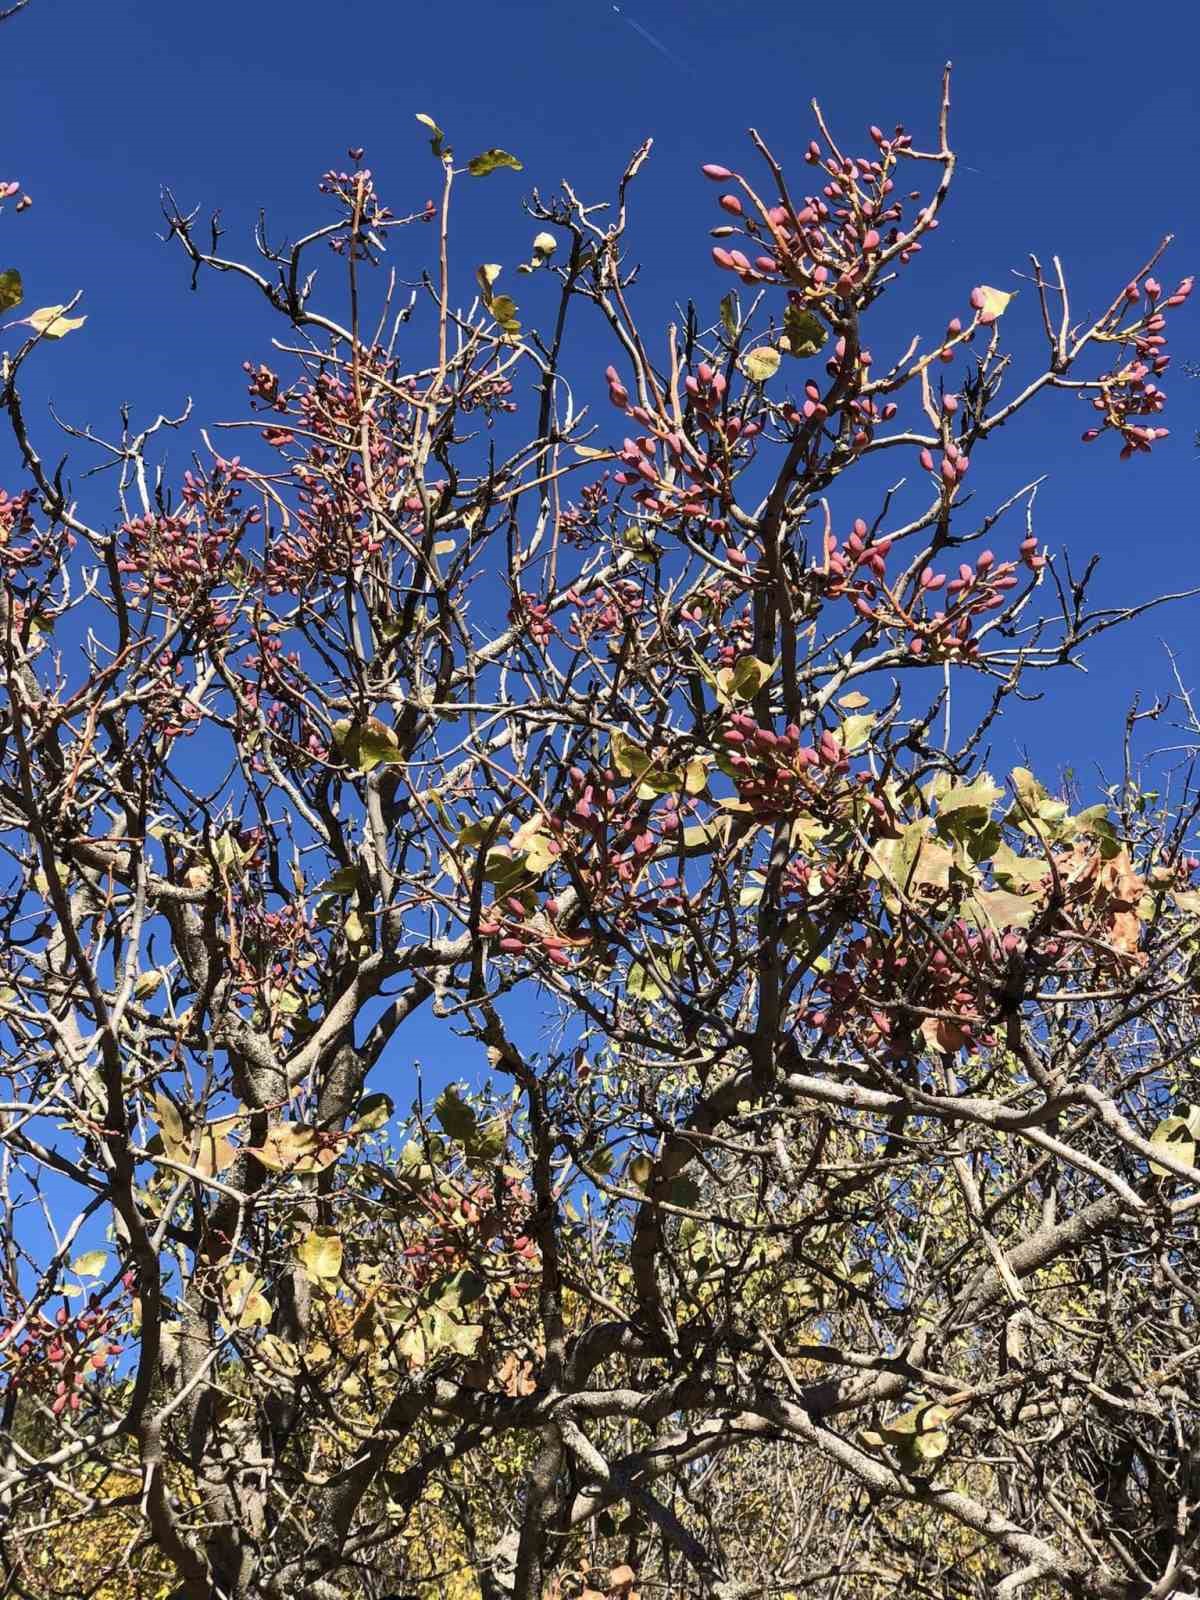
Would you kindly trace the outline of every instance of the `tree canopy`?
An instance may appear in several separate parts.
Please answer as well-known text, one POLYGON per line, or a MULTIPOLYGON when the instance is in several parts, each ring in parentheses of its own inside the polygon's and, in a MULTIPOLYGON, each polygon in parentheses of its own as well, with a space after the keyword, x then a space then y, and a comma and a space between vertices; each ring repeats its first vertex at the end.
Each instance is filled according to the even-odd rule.
POLYGON ((984 284, 947 292, 945 326, 914 333, 886 303, 937 229, 955 175, 948 72, 928 136, 874 127, 848 145, 821 117, 794 173, 752 131, 745 170, 707 164, 724 296, 654 329, 639 322, 634 220, 642 146, 608 201, 530 194, 528 259, 479 265, 470 243, 470 186, 520 182, 521 160, 498 147, 465 157, 425 114, 411 197, 386 202, 360 150, 320 179, 322 221, 285 244, 263 223, 246 260, 169 195, 164 220, 191 273, 234 275, 275 320, 275 349, 245 366, 251 416, 232 438, 165 415, 107 438, 77 427, 69 470, 21 399, 24 373, 88 330, 77 303, 27 310, 19 271, 3 273, 2 406, 13 446, 0 499, 0 923, 4 931, 0 1027, 0 1559, 10 1595, 197 1600, 629 1600, 674 1596, 1173 1596, 1199 1581, 1198 1086, 1196 792, 1186 771, 1148 791, 1134 759, 1095 793, 988 755, 1001 719, 1104 632, 1159 603, 1093 604, 1090 578, 1034 529, 1035 482, 983 503, 968 472, 1043 400, 1088 408, 1087 446, 1141 457, 1160 442, 1167 332, 1192 285, 1159 282, 1161 245, 1081 318, 1059 262, 1031 258, 1020 297, 984 284), (1045 359, 1023 371, 1004 341, 1018 315, 1041 329, 1045 359), (521 297, 534 278, 555 303, 544 327, 526 327, 521 297), (164 464, 170 438, 196 445, 188 471, 164 464), (413 1065, 439 1039, 431 1092, 413 1065))

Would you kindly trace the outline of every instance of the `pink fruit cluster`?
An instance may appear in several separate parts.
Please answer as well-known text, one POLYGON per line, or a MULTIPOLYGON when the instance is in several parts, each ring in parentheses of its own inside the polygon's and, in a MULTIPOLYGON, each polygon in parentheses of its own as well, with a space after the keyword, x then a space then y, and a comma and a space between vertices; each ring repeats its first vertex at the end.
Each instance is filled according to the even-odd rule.
POLYGON ((528 593, 522 592, 517 595, 509 614, 508 623, 541 648, 545 648, 558 631, 551 617, 549 604, 528 593))
POLYGON ((661 518, 680 517, 702 519, 714 534, 723 534, 728 527, 723 518, 713 514, 712 502, 728 492, 735 458, 744 456, 762 430, 762 421, 724 413, 728 387, 727 377, 703 360, 683 380, 689 408, 709 441, 704 449, 678 429, 640 405, 630 405, 628 391, 611 365, 606 371, 610 400, 648 431, 640 435, 624 438, 619 454, 621 468, 612 475, 614 483, 635 489, 631 498, 647 512, 661 518), (674 481, 667 482, 666 469, 670 467, 674 481))
POLYGON ((902 951, 894 940, 868 934, 850 941, 836 970, 814 976, 813 996, 802 1013, 802 1021, 827 1037, 850 1036, 856 1048, 868 1052, 882 1051, 891 1061, 922 1052, 928 1042, 949 1053, 991 1042, 983 1021, 997 983, 1023 942, 1016 932, 980 932, 958 919, 945 928, 929 954, 921 958, 902 951), (914 1040, 918 1030, 925 1035, 924 1043, 914 1040))
POLYGON ((238 670, 241 698, 237 710, 240 737, 246 739, 255 771, 267 771, 266 764, 251 735, 257 731, 257 716, 261 716, 276 737, 289 742, 312 758, 324 760, 329 754, 328 738, 313 720, 307 693, 308 682, 297 651, 285 651, 278 636, 267 632, 256 619, 250 626, 254 647, 243 659, 238 670))
POLYGON ((640 619, 644 611, 642 587, 632 580, 622 579, 610 584, 598 584, 583 596, 573 587, 566 592, 566 597, 576 608, 568 624, 568 630, 583 642, 592 638, 623 634, 627 625, 640 619))
POLYGON ((1144 419, 1162 412, 1167 394, 1153 381, 1167 369, 1171 359, 1166 350, 1167 312, 1185 304, 1194 289, 1194 278, 1185 277, 1171 294, 1164 297, 1161 283, 1149 275, 1143 282, 1130 281, 1122 296, 1126 310, 1143 302, 1135 321, 1117 330, 1123 345, 1132 350, 1133 358, 1101 379, 1091 405, 1101 416, 1099 423, 1083 431, 1083 441, 1089 443, 1111 428, 1124 440, 1120 455, 1122 459, 1149 452, 1153 444, 1169 435, 1168 428, 1148 425, 1144 419))
MULTIPOLYGON (((870 131, 879 157, 824 155, 815 140, 810 143, 805 160, 821 169, 826 180, 819 194, 806 195, 794 210, 781 198, 765 209, 752 198, 752 191, 731 168, 712 162, 700 168, 705 178, 722 185, 740 183, 747 199, 726 188, 717 199, 721 210, 738 221, 712 230, 714 237, 728 238, 740 232, 746 237, 752 255, 737 247, 713 246, 712 257, 718 267, 735 273, 743 282, 786 281, 803 289, 808 297, 819 299, 830 293, 845 296, 867 281, 881 253, 902 242, 897 258, 906 263, 921 247, 918 239, 900 233, 903 205, 894 196, 896 155, 910 147, 911 139, 900 127, 890 139, 874 126, 870 131)), ((927 212, 919 219, 925 228, 936 227, 936 220, 927 212)))
MULTIPOLYGON (((845 778, 850 766, 849 756, 837 736, 823 729, 811 745, 802 742, 801 729, 790 723, 781 734, 761 724, 748 712, 733 713, 720 736, 740 801, 765 818, 791 815, 801 809, 823 814, 833 793, 828 789, 829 780, 845 778)), ((839 786, 837 793, 845 795, 845 786, 839 786)))
POLYGON ((14 573, 52 561, 60 554, 64 543, 68 550, 75 548, 76 540, 73 534, 52 528, 37 532, 33 512, 35 497, 32 490, 26 489, 12 497, 0 489, 0 570, 14 573))
MULTIPOLYGON (((907 599, 886 583, 887 559, 893 545, 889 539, 872 540, 866 521, 857 519, 843 546, 832 532, 826 533, 824 563, 814 569, 827 596, 846 598, 863 621, 881 627, 908 631, 908 651, 915 658, 931 653, 940 659, 949 655, 969 660, 979 648, 972 634, 973 619, 1007 605, 1009 592, 1018 586, 1017 562, 998 563, 992 550, 981 551, 974 564, 960 563, 956 576, 927 565, 919 575, 915 592, 907 599), (928 601, 944 590, 948 603, 943 611, 928 611, 928 601)), ((1020 561, 1034 573, 1046 564, 1033 539, 1021 542, 1020 561)))
MULTIPOLYGON (((565 968, 571 966, 570 951, 580 942, 559 932, 555 924, 558 912, 557 900, 552 896, 546 898, 541 904, 541 915, 537 916, 520 896, 510 895, 495 899, 479 922, 479 931, 482 936, 496 939, 498 950, 510 956, 526 956, 532 953, 539 954, 554 965, 565 968)), ((552 840, 551 849, 561 848, 552 840)))
MULTIPOLYGON (((345 208, 349 221, 357 217, 358 227, 354 237, 354 252, 359 259, 371 259, 369 248, 370 235, 394 220, 394 213, 381 203, 377 194, 370 169, 360 168, 353 173, 329 171, 322 175, 318 187, 320 192, 334 198, 345 208)), ((351 242, 351 233, 333 235, 329 242, 334 253, 345 254, 351 242)))
POLYGON ((484 377, 474 378, 466 384, 460 392, 459 405, 461 410, 468 413, 479 409, 488 418, 500 413, 515 413, 519 407, 512 397, 514 391, 512 381, 505 377, 484 377))
MULTIPOLYGON (((40 1312, 29 1317, 22 1331, 14 1336, 14 1323, 0 1323, 0 1361, 7 1357, 8 1385, 50 1395, 50 1411, 59 1416, 66 1410, 79 1411, 85 1383, 123 1353, 123 1346, 113 1341, 118 1324, 116 1310, 102 1306, 98 1295, 90 1296, 87 1308, 73 1317, 65 1304, 59 1309, 53 1321, 40 1312)), ((128 1274, 124 1280, 127 1290, 132 1287, 132 1278, 128 1274)))

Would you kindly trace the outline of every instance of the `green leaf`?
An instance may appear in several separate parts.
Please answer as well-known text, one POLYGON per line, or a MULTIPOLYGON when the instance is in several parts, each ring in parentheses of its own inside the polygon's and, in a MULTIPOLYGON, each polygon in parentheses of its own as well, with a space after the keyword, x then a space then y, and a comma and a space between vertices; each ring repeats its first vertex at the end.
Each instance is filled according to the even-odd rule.
POLYGON ((745 374, 752 382, 759 383, 766 382, 776 374, 781 364, 781 356, 778 350, 770 346, 760 346, 746 353, 742 361, 742 368, 745 374))
POLYGON ((378 718, 368 717, 358 724, 343 719, 333 725, 335 743, 347 765, 354 767, 363 774, 367 774, 380 764, 399 762, 403 760, 398 748, 399 741, 395 732, 378 718))
POLYGON ((93 1250, 80 1255, 71 1262, 71 1271, 81 1277, 96 1277, 103 1271, 107 1258, 107 1252, 103 1250, 93 1250))
POLYGON ((516 302, 506 294, 501 294, 492 297, 489 308, 495 320, 505 327, 515 322, 517 310, 516 302))
POLYGON ((351 1126, 350 1132, 355 1134, 375 1131, 386 1125, 394 1113, 394 1105, 389 1096, 383 1093, 375 1093, 364 1098, 359 1104, 355 1121, 351 1126))
POLYGON ((1025 857, 1017 855, 1006 843, 1000 843, 992 856, 992 869, 997 881, 1004 889, 1018 890, 1043 883, 1048 877, 1049 869, 1044 855, 1025 857))
POLYGON ((417 113, 415 119, 431 131, 431 149, 436 157, 450 156, 452 153, 445 143, 445 134, 432 117, 423 113, 417 113))
POLYGON ((498 899, 516 891, 531 875, 526 871, 524 856, 515 857, 504 847, 496 847, 487 852, 483 873, 484 880, 494 886, 498 899))
POLYGON ((317 892, 322 894, 335 895, 347 895, 354 892, 358 883, 358 868, 354 866, 339 869, 323 884, 317 892))
POLYGON ((743 656, 733 666, 718 669, 714 679, 718 698, 727 707, 737 701, 746 702, 752 700, 771 677, 775 669, 775 664, 750 656, 743 656))
POLYGON ((611 737, 611 753, 613 765, 620 774, 627 778, 640 778, 651 764, 651 758, 641 747, 618 730, 611 737))
POLYGON ((984 772, 969 785, 954 783, 938 800, 938 821, 952 813, 965 814, 975 826, 990 819, 991 811, 996 801, 1002 797, 1003 791, 995 785, 988 773, 984 772))
POLYGON ((20 304, 23 298, 23 285, 21 275, 17 269, 11 268, 0 272, 0 313, 14 308, 20 304))
POLYGON ((473 1144, 478 1132, 478 1120, 475 1110, 466 1100, 455 1085, 450 1085, 441 1094, 433 1106, 434 1113, 442 1128, 449 1138, 465 1146, 473 1144))
POLYGON ((953 1420, 954 1410, 946 1406, 923 1402, 902 1415, 881 1426, 878 1431, 866 1431, 860 1436, 867 1448, 879 1452, 889 1447, 894 1450, 905 1472, 917 1472, 927 1463, 938 1460, 949 1447, 948 1425, 953 1420))
POLYGON ((736 316, 737 302, 733 292, 728 292, 721 300, 719 306, 720 321, 731 343, 736 343, 739 331, 739 326, 736 316))
POLYGON ((493 147, 470 159, 468 166, 469 173, 474 176, 485 176, 503 167, 518 171, 524 170, 522 162, 512 154, 497 147, 493 147))
POLYGON ((627 1177, 632 1186, 641 1189, 647 1188, 653 1172, 653 1163, 650 1157, 644 1154, 638 1154, 631 1159, 627 1168, 627 1177))
POLYGON ((337 1159, 337 1148, 330 1145, 319 1146, 314 1128, 303 1124, 283 1122, 269 1125, 261 1146, 249 1146, 249 1153, 268 1169, 279 1172, 312 1173, 330 1165, 337 1159))
POLYGON ((482 1297, 486 1290, 486 1280, 468 1268, 463 1268, 450 1275, 439 1286, 437 1294, 437 1302, 457 1309, 470 1304, 482 1297))
POLYGON ((1039 909, 1038 897, 1018 894, 1006 889, 977 890, 972 901, 963 907, 963 918, 977 926, 1000 932, 1028 926, 1039 909))
POLYGON ((235 1269, 226 1277, 225 1286, 231 1310, 238 1314, 238 1327, 248 1329, 257 1326, 268 1327, 272 1317, 272 1308, 261 1292, 263 1280, 255 1277, 249 1268, 243 1266, 235 1269))
POLYGON ((789 304, 784 316, 785 349, 795 358, 806 358, 818 354, 824 347, 828 338, 827 330, 818 317, 801 306, 789 304))
POLYGON ((1025 808, 1032 813, 1036 813, 1038 805, 1047 798, 1047 792, 1030 770, 1019 766, 1014 768, 1010 774, 1010 780, 1018 799, 1025 808))

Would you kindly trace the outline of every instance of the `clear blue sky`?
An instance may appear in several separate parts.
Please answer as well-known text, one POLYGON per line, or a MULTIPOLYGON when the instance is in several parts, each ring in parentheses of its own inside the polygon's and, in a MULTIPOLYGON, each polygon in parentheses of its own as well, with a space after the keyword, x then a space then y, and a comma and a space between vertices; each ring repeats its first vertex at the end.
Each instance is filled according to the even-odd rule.
MULTIPOLYGON (((531 230, 518 201, 533 183, 549 191, 565 176, 587 197, 604 198, 633 147, 652 134, 657 150, 636 197, 634 234, 643 263, 642 303, 652 316, 691 294, 709 311, 727 284, 707 261, 713 192, 696 173, 701 160, 738 160, 751 122, 794 164, 809 137, 808 98, 818 94, 834 123, 857 139, 868 123, 902 120, 920 137, 930 134, 940 63, 955 60, 953 132, 962 162, 956 201, 905 302, 916 329, 960 309, 972 283, 1007 285, 1029 250, 1063 253, 1082 313, 1109 296, 1166 230, 1178 235, 1163 277, 1198 270, 1196 66, 1200 21, 1194 6, 1154 9, 1059 0, 952 8, 926 2, 805 7, 779 0, 739 6, 712 0, 629 0, 619 15, 608 0, 440 0, 435 5, 364 0, 350 7, 257 1, 38 0, 0 32, 6 99, 0 177, 19 176, 36 201, 25 217, 5 216, 1 255, 24 270, 28 306, 60 302, 82 287, 90 320, 84 332, 40 353, 33 387, 76 423, 112 428, 123 399, 144 416, 193 396, 200 421, 243 415, 242 359, 269 356, 270 317, 242 288, 212 279, 190 294, 181 259, 157 241, 159 185, 170 184, 184 204, 223 207, 230 249, 241 248, 260 203, 282 233, 325 218, 315 179, 359 143, 395 209, 421 205, 437 174, 412 113, 435 114, 462 155, 495 143, 519 153, 526 171, 499 174, 472 189, 460 224, 474 236, 469 260, 522 260, 531 230)), ((1082 447, 1083 408, 1066 397, 1008 434, 980 486, 1001 490, 1047 468, 1038 530, 1051 544, 1104 553, 1102 593, 1116 602, 1197 581, 1194 534, 1200 465, 1191 439, 1200 413, 1200 383, 1185 378, 1180 363, 1200 356, 1200 297, 1174 321, 1176 364, 1168 375, 1170 440, 1150 459, 1121 464, 1110 441, 1082 447)), ((1094 652, 1092 677, 1061 680, 1050 706, 1025 714, 1019 730, 1044 758, 1086 765, 1093 752, 1115 755, 1119 713, 1133 689, 1166 686, 1163 634, 1178 642, 1193 683, 1200 686, 1196 601, 1094 652)))

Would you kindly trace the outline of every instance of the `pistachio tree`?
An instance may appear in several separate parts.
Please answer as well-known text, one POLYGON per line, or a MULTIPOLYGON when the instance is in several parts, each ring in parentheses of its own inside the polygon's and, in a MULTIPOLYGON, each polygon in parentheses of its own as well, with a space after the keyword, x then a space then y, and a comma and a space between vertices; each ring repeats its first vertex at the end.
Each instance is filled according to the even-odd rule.
POLYGON ((947 76, 929 135, 877 128, 845 144, 816 110, 814 140, 787 162, 754 132, 745 168, 705 165, 696 206, 716 202, 712 271, 699 235, 680 252, 694 295, 665 329, 640 321, 633 220, 643 145, 607 202, 531 192, 527 258, 482 265, 469 241, 476 184, 521 186, 522 161, 498 147, 464 159, 425 113, 389 202, 360 150, 322 177, 311 232, 229 255, 219 227, 167 196, 165 225, 191 274, 235 276, 265 310, 240 433, 195 431, 189 416, 126 417, 112 438, 74 427, 71 466, 22 399, 23 376, 90 332, 79 303, 28 310, 19 272, 5 272, 1 404, 10 432, 0 513, 0 919, 4 925, 0 1121, 0 1550, 12 1594, 170 1595, 175 1600, 337 1600, 397 1593, 532 1600, 781 1594, 1170 1595, 1197 1583, 1197 1214, 1195 794, 1185 781, 1147 797, 1128 736, 1126 768, 1091 795, 987 757, 1000 729, 1038 682, 1163 597, 1111 608, 1034 524, 1035 483, 980 498, 968 469, 1022 426, 1032 401, 1048 452, 1104 449, 1139 458, 1160 444, 1167 329, 1192 287, 1158 280, 1164 241, 1083 315, 1058 258, 1031 258, 1013 291, 952 281, 933 332, 907 328, 887 296, 924 262, 955 176, 947 76))

